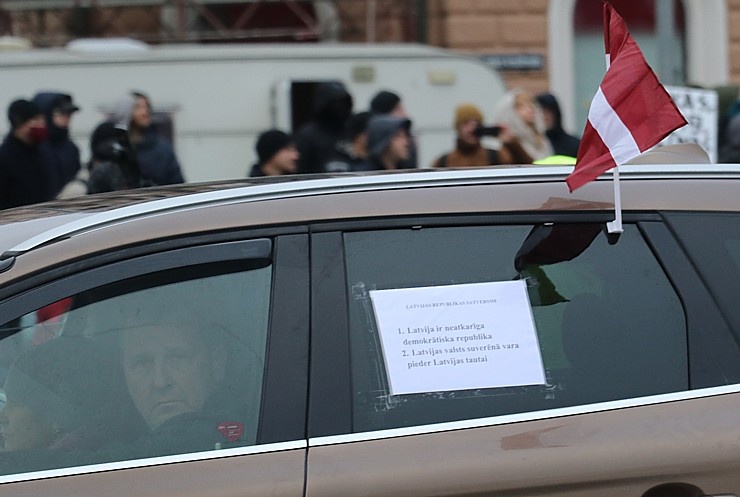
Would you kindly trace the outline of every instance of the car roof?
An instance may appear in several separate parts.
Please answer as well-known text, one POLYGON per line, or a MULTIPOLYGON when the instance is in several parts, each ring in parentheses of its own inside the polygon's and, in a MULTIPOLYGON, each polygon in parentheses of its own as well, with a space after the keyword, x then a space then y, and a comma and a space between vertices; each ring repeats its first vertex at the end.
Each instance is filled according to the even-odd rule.
MULTIPOLYGON (((15 256, 56 241, 122 224, 134 220, 237 203, 243 203, 331 197, 333 209, 298 213, 292 217, 285 212, 284 223, 331 219, 333 211, 336 219, 379 215, 414 214, 408 204, 379 205, 373 212, 363 212, 349 197, 343 205, 339 197, 349 194, 368 194, 400 190, 427 192, 432 188, 462 187, 465 191, 477 186, 502 185, 495 191, 503 193, 507 187, 516 191, 511 195, 489 195, 487 205, 475 207, 477 211, 566 210, 613 210, 612 175, 608 173, 573 193, 568 192, 564 179, 573 167, 500 166, 484 168, 400 171, 356 174, 300 175, 140 189, 39 204, 0 212, 0 260, 15 256), (540 185, 536 190, 526 185, 540 185)), ((740 176, 740 165, 640 165, 620 167, 623 209, 678 210, 740 210, 737 194, 740 176), (716 192, 720 185, 729 192, 716 192)), ((419 206, 417 214, 446 213, 442 203, 437 208, 419 206)))

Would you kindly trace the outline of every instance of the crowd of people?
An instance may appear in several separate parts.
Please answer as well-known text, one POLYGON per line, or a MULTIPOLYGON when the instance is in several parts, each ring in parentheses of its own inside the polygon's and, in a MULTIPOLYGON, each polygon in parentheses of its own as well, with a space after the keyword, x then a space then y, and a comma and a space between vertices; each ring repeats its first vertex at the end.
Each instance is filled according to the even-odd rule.
POLYGON ((494 165, 534 163, 555 156, 564 163, 574 163, 580 140, 564 130, 559 105, 554 95, 547 93, 535 95, 522 89, 513 89, 504 96, 494 110, 493 126, 488 126, 482 110, 472 103, 459 103, 451 120, 456 136, 452 149, 436 158, 432 164, 419 164, 412 118, 408 115, 401 96, 389 90, 380 90, 371 100, 368 110, 355 111, 352 97, 341 82, 328 82, 317 85, 315 95, 312 120, 300 128, 291 136, 285 130, 269 129, 258 137, 256 147, 258 161, 251 170, 250 177, 298 173, 365 171, 425 167, 474 167, 494 165))
MULTIPOLYGON (((250 177, 269 176, 300 173, 340 172, 429 167, 470 167, 505 164, 531 163, 553 155, 575 157, 579 140, 563 130, 557 101, 551 93, 535 96, 521 89, 511 90, 499 103, 492 120, 497 125, 489 126, 480 108, 471 103, 459 103, 450 119, 457 138, 449 151, 430 164, 420 164, 412 122, 400 95, 388 90, 379 91, 371 100, 367 110, 356 111, 351 93, 340 81, 319 83, 315 88, 312 119, 292 134, 288 130, 268 129, 258 135, 255 145, 257 161, 246 173, 250 177)), ((16 99, 7 107, 10 130, 0 146, 0 210, 71 196, 149 186, 182 183, 185 179, 173 147, 153 123, 151 100, 142 92, 132 92, 117 99, 110 115, 93 130, 90 137, 89 159, 83 165, 79 148, 70 137, 70 124, 79 108, 71 95, 60 92, 41 92, 28 99, 16 99)))
POLYGON ((120 98, 116 103, 114 112, 94 129, 90 138, 90 160, 82 165, 80 150, 70 137, 70 124, 74 116, 80 109, 71 95, 59 92, 41 92, 29 99, 21 98, 10 103, 7 112, 10 128, 0 147, 0 209, 22 206, 64 197, 156 185, 183 183, 184 179, 179 162, 170 143, 159 134, 152 121, 152 106, 148 97, 140 92, 133 92, 120 98))
MULTIPOLYGON (((435 158, 431 164, 420 164, 412 117, 408 114, 401 96, 391 90, 381 90, 374 95, 367 109, 356 110, 352 96, 342 82, 321 82, 315 87, 312 119, 292 133, 288 130, 267 129, 260 133, 255 142, 256 161, 245 173, 250 177, 331 172, 358 172, 389 169, 476 167, 494 165, 540 163, 574 164, 581 140, 564 129, 559 103, 552 93, 534 94, 518 87, 506 92, 488 117, 476 104, 462 101, 455 108, 450 120, 456 136, 449 150, 435 158)), ((70 124, 79 107, 69 94, 48 91, 38 93, 31 98, 14 100, 6 109, 10 130, 0 146, 0 210, 60 198, 146 186, 176 184, 185 181, 178 159, 170 142, 152 121, 152 101, 142 92, 132 92, 118 99, 111 114, 95 128, 90 137, 89 159, 83 165, 79 148, 70 137, 70 124)), ((735 97, 732 104, 721 106, 718 138, 719 162, 738 162, 740 158, 740 105, 735 97)))

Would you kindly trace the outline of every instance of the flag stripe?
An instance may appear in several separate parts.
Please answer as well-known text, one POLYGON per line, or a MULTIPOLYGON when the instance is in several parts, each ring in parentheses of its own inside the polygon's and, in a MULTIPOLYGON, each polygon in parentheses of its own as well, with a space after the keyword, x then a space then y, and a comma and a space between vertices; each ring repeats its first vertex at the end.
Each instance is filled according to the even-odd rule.
POLYGON ((593 100, 589 110, 588 119, 594 129, 599 135, 602 141, 608 148, 616 164, 619 165, 633 158, 641 153, 639 148, 634 138, 627 127, 615 111, 608 102, 602 91, 601 87, 599 87, 593 100))

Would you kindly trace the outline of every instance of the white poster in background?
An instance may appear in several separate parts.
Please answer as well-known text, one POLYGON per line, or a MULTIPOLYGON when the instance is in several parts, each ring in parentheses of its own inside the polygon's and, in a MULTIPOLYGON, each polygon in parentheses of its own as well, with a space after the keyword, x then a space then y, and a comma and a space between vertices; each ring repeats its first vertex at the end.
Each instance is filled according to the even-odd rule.
POLYGON ((545 376, 531 308, 524 281, 508 281, 455 285, 369 291, 381 340, 387 374, 392 395, 544 384, 545 376))
POLYGON ((659 145, 664 145, 684 143, 695 143, 701 146, 708 154, 712 163, 716 163, 718 156, 718 96, 717 91, 685 87, 665 86, 666 89, 689 124, 675 131, 663 140, 659 145))

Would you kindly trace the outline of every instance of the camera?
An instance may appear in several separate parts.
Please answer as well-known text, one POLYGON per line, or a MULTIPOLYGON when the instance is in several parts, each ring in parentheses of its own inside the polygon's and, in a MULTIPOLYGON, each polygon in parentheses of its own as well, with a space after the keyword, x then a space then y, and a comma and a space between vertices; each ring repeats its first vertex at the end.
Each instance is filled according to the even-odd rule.
POLYGON ((474 131, 475 136, 480 137, 488 136, 491 137, 495 137, 499 135, 502 130, 502 126, 485 126, 479 125, 474 131))

